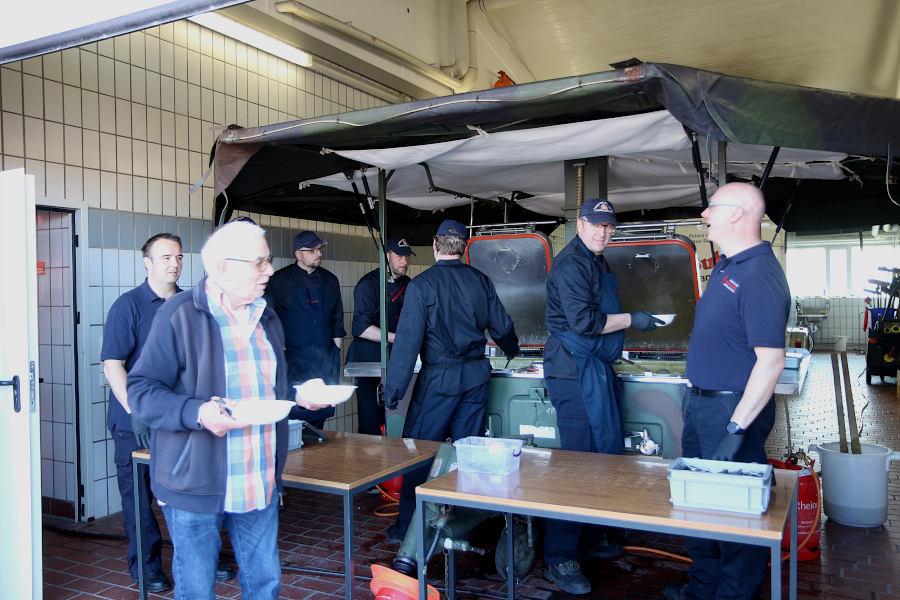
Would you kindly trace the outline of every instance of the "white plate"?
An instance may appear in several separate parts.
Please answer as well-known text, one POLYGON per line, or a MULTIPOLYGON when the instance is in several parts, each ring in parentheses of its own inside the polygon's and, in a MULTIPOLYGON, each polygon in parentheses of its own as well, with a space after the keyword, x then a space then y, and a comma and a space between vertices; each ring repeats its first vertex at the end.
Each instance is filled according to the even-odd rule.
POLYGON ((294 386, 303 398, 309 402, 321 405, 329 405, 334 406, 348 400, 352 395, 357 386, 349 385, 326 385, 321 378, 315 378, 294 386))
POLYGON ((671 324, 676 316, 676 314, 653 314, 653 316, 663 321, 663 324, 659 327, 666 326, 671 324))
POLYGON ((238 401, 234 406, 230 408, 233 417, 237 420, 253 425, 265 425, 275 423, 287 417, 288 414, 295 403, 291 401, 281 400, 269 400, 247 399, 249 400, 238 401))

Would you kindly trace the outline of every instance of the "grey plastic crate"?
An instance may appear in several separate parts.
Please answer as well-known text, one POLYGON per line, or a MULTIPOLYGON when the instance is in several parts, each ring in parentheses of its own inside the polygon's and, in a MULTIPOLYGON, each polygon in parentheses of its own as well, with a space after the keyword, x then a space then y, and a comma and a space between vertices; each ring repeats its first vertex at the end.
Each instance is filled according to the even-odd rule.
POLYGON ((677 459, 668 469, 668 476, 670 484, 670 500, 676 507, 718 510, 748 514, 762 514, 767 510, 773 477, 773 469, 771 465, 765 464, 718 461, 682 457, 677 459))

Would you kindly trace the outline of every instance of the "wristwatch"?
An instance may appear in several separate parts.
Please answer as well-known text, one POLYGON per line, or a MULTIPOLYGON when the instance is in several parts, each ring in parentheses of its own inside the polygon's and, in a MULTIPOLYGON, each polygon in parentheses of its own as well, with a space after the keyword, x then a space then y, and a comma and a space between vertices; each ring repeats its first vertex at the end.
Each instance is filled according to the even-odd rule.
POLYGON ((731 421, 727 424, 726 429, 727 433, 731 435, 741 435, 745 430, 739 425, 735 421, 731 421))

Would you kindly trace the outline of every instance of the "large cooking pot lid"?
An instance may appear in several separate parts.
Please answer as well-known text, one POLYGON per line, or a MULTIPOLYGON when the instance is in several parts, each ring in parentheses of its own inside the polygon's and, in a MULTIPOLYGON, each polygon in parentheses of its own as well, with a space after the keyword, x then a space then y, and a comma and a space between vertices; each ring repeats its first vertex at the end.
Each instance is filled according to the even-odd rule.
POLYGON ((669 239, 612 241, 602 253, 618 280, 622 310, 628 312, 643 310, 656 314, 676 314, 675 320, 669 325, 650 332, 642 332, 631 329, 626 330, 625 349, 631 351, 656 352, 686 352, 694 321, 695 307, 700 295, 698 266, 694 244, 687 237, 676 235, 669 239))
POLYGON ((552 261, 552 252, 548 238, 540 233, 502 233, 492 235, 476 236, 469 239, 466 252, 466 261, 489 277, 494 284, 498 294, 514 323, 521 346, 544 346, 548 335, 545 318, 546 302, 546 283, 552 261))

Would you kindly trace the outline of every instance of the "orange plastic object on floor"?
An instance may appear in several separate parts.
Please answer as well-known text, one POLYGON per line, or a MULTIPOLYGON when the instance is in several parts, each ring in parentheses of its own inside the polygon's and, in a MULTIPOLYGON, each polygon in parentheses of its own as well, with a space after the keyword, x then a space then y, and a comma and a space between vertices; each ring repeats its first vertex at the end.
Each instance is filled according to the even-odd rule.
MULTIPOLYGON (((373 578, 369 585, 371 590, 377 600, 415 600, 418 596, 418 580, 381 565, 373 564, 371 568, 373 578)), ((427 600, 440 600, 440 595, 434 587, 429 585, 427 589, 427 600)))

